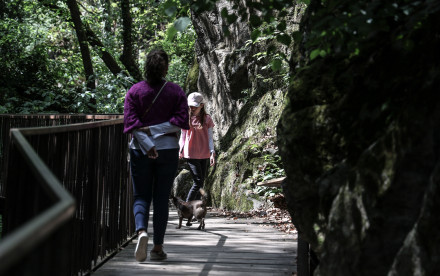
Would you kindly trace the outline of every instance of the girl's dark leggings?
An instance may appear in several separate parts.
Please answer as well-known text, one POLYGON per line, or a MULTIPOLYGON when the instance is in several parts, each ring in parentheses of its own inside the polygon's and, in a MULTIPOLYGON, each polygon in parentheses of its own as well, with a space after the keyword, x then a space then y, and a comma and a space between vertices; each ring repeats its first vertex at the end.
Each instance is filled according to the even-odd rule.
POLYGON ((208 167, 209 161, 209 159, 187 159, 187 163, 189 166, 190 170, 193 180, 193 185, 190 190, 187 197, 186 201, 197 200, 201 198, 201 195, 199 191, 200 188, 203 188, 205 178, 208 167))

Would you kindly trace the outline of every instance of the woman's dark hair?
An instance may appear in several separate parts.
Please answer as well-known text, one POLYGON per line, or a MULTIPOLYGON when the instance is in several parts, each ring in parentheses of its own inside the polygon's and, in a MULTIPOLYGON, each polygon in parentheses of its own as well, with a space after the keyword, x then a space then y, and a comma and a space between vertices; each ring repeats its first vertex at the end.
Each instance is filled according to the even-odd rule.
POLYGON ((167 71, 169 61, 167 53, 163 50, 159 49, 157 50, 152 50, 147 56, 145 66, 145 75, 146 79, 149 84, 154 84, 159 83, 166 74, 166 69, 167 71))

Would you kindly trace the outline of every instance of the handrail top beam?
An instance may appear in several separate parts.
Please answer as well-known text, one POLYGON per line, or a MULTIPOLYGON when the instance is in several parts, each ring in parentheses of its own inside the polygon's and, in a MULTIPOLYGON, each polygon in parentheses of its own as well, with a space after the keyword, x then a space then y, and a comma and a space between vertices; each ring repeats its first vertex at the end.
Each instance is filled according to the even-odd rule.
POLYGON ((36 135, 53 134, 63 132, 68 132, 85 130, 100 127, 111 125, 122 124, 124 119, 115 119, 91 122, 71 124, 66 125, 48 126, 39 127, 19 128, 15 128, 11 129, 11 131, 15 130, 19 130, 24 136, 36 135))
POLYGON ((84 118, 92 120, 94 119, 103 120, 122 118, 123 118, 124 115, 120 113, 110 114, 61 114, 63 113, 57 114, 47 114, 41 113, 43 114, 0 114, 0 117, 16 118, 35 119, 33 118, 54 119, 75 118, 84 118))

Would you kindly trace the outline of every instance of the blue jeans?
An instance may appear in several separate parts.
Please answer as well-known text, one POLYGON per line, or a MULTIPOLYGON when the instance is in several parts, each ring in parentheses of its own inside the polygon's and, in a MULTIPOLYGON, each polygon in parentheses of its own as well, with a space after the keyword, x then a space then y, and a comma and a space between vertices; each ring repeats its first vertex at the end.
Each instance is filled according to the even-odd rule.
POLYGON ((187 197, 186 201, 197 200, 201 198, 201 196, 199 190, 201 188, 203 188, 207 170, 208 169, 209 159, 187 159, 187 163, 189 166, 190 170, 193 180, 193 185, 190 190, 187 197))
POLYGON ((133 210, 135 219, 136 231, 143 230, 147 231, 148 227, 150 205, 153 201, 153 218, 154 244, 159 245, 163 244, 169 213, 169 207, 168 203, 173 183, 178 167, 178 148, 174 149, 158 150, 158 159, 152 159, 142 154, 141 150, 130 149, 130 165, 133 187, 133 210))

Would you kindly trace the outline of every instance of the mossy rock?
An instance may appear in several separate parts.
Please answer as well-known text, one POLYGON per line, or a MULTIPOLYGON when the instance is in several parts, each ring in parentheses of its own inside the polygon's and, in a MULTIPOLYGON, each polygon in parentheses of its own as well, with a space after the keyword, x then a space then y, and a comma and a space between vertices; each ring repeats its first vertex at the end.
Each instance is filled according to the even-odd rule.
POLYGON ((184 86, 187 93, 188 94, 192 92, 198 91, 197 83, 199 75, 199 65, 197 61, 197 58, 194 58, 194 62, 190 69, 189 70, 186 81, 184 86))
POLYGON ((256 176, 264 172, 260 171, 267 161, 268 155, 276 155, 278 151, 276 144, 276 126, 283 107, 284 93, 282 90, 274 90, 263 94, 252 96, 248 103, 248 106, 241 111, 239 121, 236 125, 232 126, 221 142, 221 147, 215 168, 211 171, 207 178, 206 185, 209 189, 211 193, 211 203, 213 206, 236 211, 247 211, 258 208, 266 201, 266 197, 251 193, 259 180, 256 176))
POLYGON ((176 196, 181 198, 185 200, 189 191, 193 184, 193 182, 191 174, 187 169, 182 169, 174 181, 171 196, 176 196))

